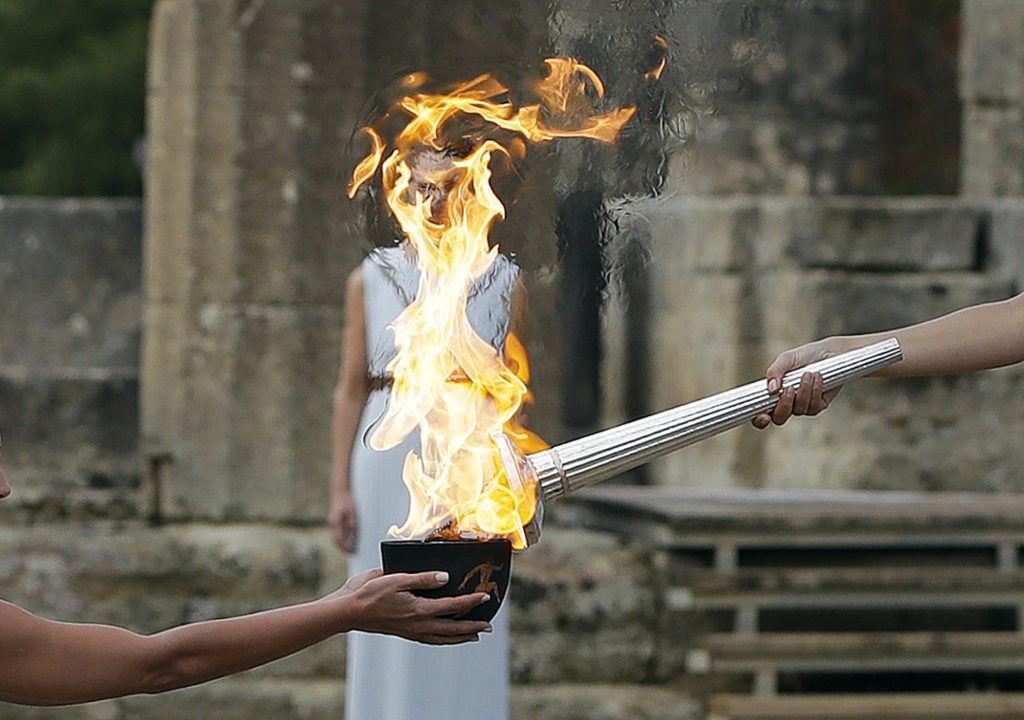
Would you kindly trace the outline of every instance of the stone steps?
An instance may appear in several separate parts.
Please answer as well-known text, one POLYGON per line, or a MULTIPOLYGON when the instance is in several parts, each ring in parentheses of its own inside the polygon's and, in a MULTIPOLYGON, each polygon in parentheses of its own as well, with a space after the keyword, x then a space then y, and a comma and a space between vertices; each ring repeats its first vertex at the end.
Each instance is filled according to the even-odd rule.
POLYGON ((965 564, 952 571, 943 566, 888 567, 740 568, 735 573, 725 574, 712 571, 697 571, 688 575, 684 583, 675 584, 666 591, 666 606, 675 611, 731 611, 736 619, 735 629, 753 633, 762 626, 761 616, 766 611, 827 611, 833 613, 864 609, 953 610, 968 608, 975 611, 1007 609, 1015 613, 1020 627, 1024 627, 1019 619, 1024 617, 1024 570, 993 567, 969 567, 965 564))
POLYGON ((713 602, 717 599, 738 598, 779 593, 791 594, 844 592, 857 593, 887 592, 900 593, 966 593, 971 592, 1024 593, 1024 569, 956 566, 956 572, 942 572, 942 565, 913 566, 885 567, 869 566, 865 567, 741 568, 729 575, 708 571, 696 571, 688 575, 686 587, 703 602, 713 602))
POLYGON ((1024 496, 1017 494, 796 491, 700 491, 671 488, 608 488, 590 490, 577 504, 578 516, 596 527, 613 528, 659 545, 672 560, 664 577, 667 623, 684 647, 676 677, 704 697, 715 720, 852 720, 856 718, 1023 718, 1024 686, 1024 570, 1021 566, 1024 496), (1007 694, 976 696, 977 688, 998 688, 1007 694))

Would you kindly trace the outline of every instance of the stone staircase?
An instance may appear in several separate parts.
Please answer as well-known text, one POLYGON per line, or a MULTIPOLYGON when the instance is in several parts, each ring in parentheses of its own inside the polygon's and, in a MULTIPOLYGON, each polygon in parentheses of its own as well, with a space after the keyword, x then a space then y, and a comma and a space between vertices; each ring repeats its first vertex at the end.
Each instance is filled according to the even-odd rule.
POLYGON ((595 488, 574 503, 575 518, 593 527, 614 528, 663 547, 667 555, 664 604, 669 623, 691 628, 683 658, 684 673, 667 681, 685 683, 705 698, 709 720, 990 719, 1024 718, 1024 572, 1021 568, 1021 542, 1024 537, 1024 496, 951 493, 728 491, 710 494, 675 488, 595 488))

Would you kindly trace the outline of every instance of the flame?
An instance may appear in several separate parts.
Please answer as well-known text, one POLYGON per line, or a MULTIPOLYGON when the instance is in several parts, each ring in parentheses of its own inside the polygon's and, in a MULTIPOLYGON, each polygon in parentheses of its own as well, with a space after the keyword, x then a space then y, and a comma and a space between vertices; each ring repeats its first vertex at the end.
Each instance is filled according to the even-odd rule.
POLYGON ((658 35, 654 35, 655 42, 662 48, 662 57, 658 66, 644 74, 644 79, 649 80, 656 80, 660 78, 666 66, 667 62, 668 44, 665 38, 658 35))
POLYGON ((348 197, 353 198, 362 184, 366 182, 374 174, 386 147, 381 135, 371 127, 364 127, 363 132, 368 135, 371 141, 371 153, 359 163, 355 169, 348 188, 348 197))
MULTIPOLYGON (((394 447, 415 430, 420 430, 420 453, 410 452, 404 461, 403 480, 410 494, 409 516, 401 527, 391 527, 390 535, 421 538, 444 528, 448 535, 479 538, 506 537, 518 548, 526 547, 524 528, 536 512, 536 488, 509 484, 491 436, 502 431, 526 454, 545 448, 545 442, 522 426, 520 412, 529 399, 529 370, 524 347, 513 332, 506 336, 503 353, 483 340, 472 328, 466 311, 471 288, 494 264, 499 252, 487 240, 492 223, 504 217, 505 209, 490 185, 492 158, 522 153, 522 139, 543 143, 559 137, 587 137, 611 143, 636 109, 622 108, 597 114, 588 96, 588 89, 601 98, 605 87, 592 69, 570 58, 547 59, 547 76, 533 86, 540 102, 515 109, 504 86, 489 74, 455 86, 446 94, 415 92, 400 99, 399 108, 412 117, 394 139, 392 152, 383 160, 387 147, 377 130, 366 128, 373 148, 353 173, 350 196, 380 168, 387 203, 408 240, 421 273, 416 297, 392 324, 397 353, 387 368, 394 379, 388 409, 369 441, 378 451, 394 447), (446 124, 458 116, 514 135, 507 148, 491 137, 469 143, 445 141, 446 124)), ((421 77, 416 74, 407 86, 419 87, 421 77)))

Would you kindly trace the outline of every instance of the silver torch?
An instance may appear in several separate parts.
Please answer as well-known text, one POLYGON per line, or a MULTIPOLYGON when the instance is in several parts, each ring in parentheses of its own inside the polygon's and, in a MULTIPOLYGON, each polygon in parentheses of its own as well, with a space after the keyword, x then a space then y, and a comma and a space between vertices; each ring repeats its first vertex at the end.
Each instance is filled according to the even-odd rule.
MULTIPOLYGON (((772 411, 779 399, 779 394, 769 394, 766 380, 760 380, 528 455, 522 455, 505 435, 494 436, 510 484, 537 489, 537 512, 525 529, 528 546, 539 541, 545 502, 557 499, 641 465, 651 460, 750 421, 758 414, 772 411)), ((786 374, 782 381, 782 389, 797 386, 806 372, 822 374, 824 389, 829 390, 903 359, 902 350, 895 337, 886 340, 816 362, 786 374)))

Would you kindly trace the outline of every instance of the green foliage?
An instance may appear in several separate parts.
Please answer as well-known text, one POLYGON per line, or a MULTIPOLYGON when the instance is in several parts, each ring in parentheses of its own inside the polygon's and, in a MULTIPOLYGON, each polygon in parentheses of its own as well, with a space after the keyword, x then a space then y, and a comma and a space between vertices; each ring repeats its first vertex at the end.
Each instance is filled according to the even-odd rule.
POLYGON ((145 66, 149 17, 154 0, 0 0, 0 194, 92 196, 141 195, 141 179, 133 158, 133 146, 144 132, 145 66))

